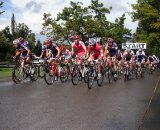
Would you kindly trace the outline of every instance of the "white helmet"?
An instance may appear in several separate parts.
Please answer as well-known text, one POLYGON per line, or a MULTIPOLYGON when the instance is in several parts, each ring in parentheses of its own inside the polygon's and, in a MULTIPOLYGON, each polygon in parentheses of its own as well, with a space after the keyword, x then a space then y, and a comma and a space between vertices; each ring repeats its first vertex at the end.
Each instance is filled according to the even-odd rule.
POLYGON ((142 49, 140 48, 137 50, 140 52, 142 52, 142 49))
POLYGON ((17 45, 19 43, 19 39, 16 39, 13 41, 13 45, 17 45))
POLYGON ((89 46, 90 45, 92 46, 96 44, 96 40, 95 39, 91 39, 89 42, 89 46))
POLYGON ((157 57, 154 55, 152 55, 152 57, 157 57))

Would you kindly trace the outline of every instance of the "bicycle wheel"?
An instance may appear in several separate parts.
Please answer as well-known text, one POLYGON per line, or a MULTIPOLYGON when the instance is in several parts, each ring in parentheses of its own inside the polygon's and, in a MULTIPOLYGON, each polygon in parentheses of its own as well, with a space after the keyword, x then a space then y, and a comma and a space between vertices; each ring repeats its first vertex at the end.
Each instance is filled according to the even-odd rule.
POLYGON ((127 68, 125 68, 124 73, 124 81, 130 80, 129 79, 129 69, 127 68))
POLYGON ((87 82, 88 86, 88 89, 91 89, 92 88, 95 76, 94 73, 95 73, 93 69, 90 69, 89 73, 88 71, 88 84, 87 82))
POLYGON ((103 83, 105 70, 104 71, 103 66, 101 72, 101 76, 98 80, 97 78, 97 82, 98 86, 102 86, 103 83))
POLYGON ((107 75, 109 84, 112 82, 112 70, 113 69, 109 68, 107 74, 108 72, 108 77, 107 75))
POLYGON ((12 77, 13 82, 15 82, 17 84, 21 82, 24 78, 25 73, 23 68, 22 68, 20 64, 18 65, 17 65, 13 68, 12 77))
POLYGON ((44 78, 44 76, 45 70, 44 65, 39 65, 38 68, 38 75, 40 78, 44 78))
POLYGON ((62 83, 67 81, 68 77, 68 69, 66 65, 64 64, 61 65, 60 79, 62 83))
POLYGON ((73 85, 77 85, 78 84, 81 77, 80 71, 78 67, 78 65, 74 65, 71 76, 72 78, 72 83, 73 85))
POLYGON ((45 81, 48 85, 52 85, 55 80, 55 72, 51 73, 50 67, 48 68, 47 66, 45 69, 44 79, 45 81))
POLYGON ((84 82, 87 83, 88 83, 88 73, 89 69, 90 68, 86 67, 84 73, 84 82))
POLYGON ((38 66, 36 66, 32 64, 32 65, 29 66, 31 67, 30 74, 30 78, 32 81, 36 81, 38 78, 38 66))

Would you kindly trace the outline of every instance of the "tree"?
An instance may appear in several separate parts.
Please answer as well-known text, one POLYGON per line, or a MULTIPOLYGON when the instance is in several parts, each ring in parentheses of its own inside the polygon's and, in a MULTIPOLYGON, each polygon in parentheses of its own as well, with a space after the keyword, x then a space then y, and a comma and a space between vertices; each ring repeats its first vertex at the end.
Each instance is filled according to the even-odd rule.
POLYGON ((15 35, 16 29, 16 23, 14 14, 13 12, 11 19, 11 33, 13 36, 14 38, 16 34, 15 35))
POLYGON ((125 41, 123 39, 123 34, 127 35, 130 31, 131 30, 127 30, 124 26, 125 15, 121 18, 117 19, 117 23, 112 23, 107 20, 106 14, 110 14, 111 7, 109 8, 105 8, 102 3, 99 3, 99 0, 91 0, 91 4, 87 7, 83 7, 83 3, 81 2, 70 2, 70 7, 65 7, 62 11, 62 12, 58 14, 56 19, 52 19, 50 13, 46 14, 45 12, 44 14, 43 21, 44 19, 42 34, 48 35, 52 35, 54 34, 56 38, 55 40, 63 39, 68 41, 69 44, 71 40, 71 36, 74 34, 78 34, 84 42, 88 40, 91 37, 101 37, 102 39, 102 43, 103 43, 107 36, 111 36, 110 33, 111 30, 115 30, 114 35, 114 36, 117 35, 119 42, 125 41), (119 30, 119 32, 116 31, 119 30))
POLYGON ((40 56, 42 48, 42 44, 39 39, 38 41, 37 39, 37 42, 33 51, 37 56, 40 56))
POLYGON ((17 26, 16 32, 16 36, 17 38, 22 37, 26 39, 31 33, 32 32, 29 28, 28 26, 23 23, 19 23, 17 26))
POLYGON ((126 18, 125 19, 125 15, 124 13, 121 17, 117 18, 116 17, 115 23, 113 23, 111 24, 109 29, 107 30, 106 30, 105 34, 107 37, 111 37, 118 43, 119 47, 121 47, 121 43, 127 42, 126 41, 126 37, 124 36, 128 36, 131 37, 131 30, 130 30, 126 28, 125 29, 124 22, 126 18))
POLYGON ((17 27, 16 27, 14 14, 13 13, 11 20, 11 26, 9 27, 10 26, 4 27, 6 28, 1 31, 0 32, 0 59, 6 59, 8 60, 14 52, 13 43, 12 45, 13 40, 18 38, 21 37, 22 37, 29 41, 31 47, 34 48, 35 46, 36 39, 35 38, 35 34, 30 30, 28 26, 23 23, 19 23, 17 27))
POLYGON ((36 41, 35 35, 36 34, 32 33, 28 35, 27 40, 28 40, 31 51, 34 50, 36 41))
MULTIPOLYGON (((0 2, 0 8, 4 7, 2 6, 4 2, 0 2)), ((0 11, 0 14, 4 13, 6 11, 0 11)))
POLYGON ((139 41, 147 42, 148 52, 150 52, 152 55, 153 53, 155 54, 159 56, 160 56, 160 49, 159 51, 160 45, 160 7, 160 1, 158 0, 138 0, 137 4, 133 4, 132 7, 134 11, 131 13, 134 21, 139 21, 138 27, 135 35, 134 35, 136 40, 139 41))

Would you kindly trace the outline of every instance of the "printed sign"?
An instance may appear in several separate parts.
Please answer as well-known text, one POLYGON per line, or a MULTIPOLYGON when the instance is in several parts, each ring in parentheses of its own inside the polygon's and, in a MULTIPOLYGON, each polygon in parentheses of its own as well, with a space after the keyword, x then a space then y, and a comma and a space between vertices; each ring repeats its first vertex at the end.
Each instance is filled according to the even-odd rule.
POLYGON ((126 48, 133 49, 141 49, 139 48, 143 49, 146 49, 146 43, 122 43, 122 49, 128 49, 126 48))

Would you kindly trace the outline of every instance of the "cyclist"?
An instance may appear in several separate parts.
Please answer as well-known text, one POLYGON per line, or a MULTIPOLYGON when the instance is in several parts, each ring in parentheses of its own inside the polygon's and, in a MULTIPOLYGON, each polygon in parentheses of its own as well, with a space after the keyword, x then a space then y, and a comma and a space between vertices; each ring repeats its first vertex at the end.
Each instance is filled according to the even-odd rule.
POLYGON ((137 53, 136 51, 137 62, 140 62, 143 67, 145 64, 145 53, 141 48, 139 49, 138 49, 137 53))
POLYGON ((87 56, 90 60, 91 58, 91 62, 93 60, 97 60, 98 58, 97 64, 98 62, 98 79, 100 79, 101 75, 101 63, 100 62, 103 56, 103 50, 100 44, 98 42, 97 43, 95 39, 91 39, 93 40, 89 41, 89 44, 87 50, 87 56))
MULTIPOLYGON (((46 42, 44 42, 42 46, 42 48, 40 58, 42 58, 44 54, 46 54, 47 46, 46 47, 46 42)), ((46 56, 46 55, 45 55, 45 56, 46 56)))
POLYGON ((66 45, 61 45, 63 46, 60 46, 61 55, 64 59, 65 57, 65 63, 67 64, 69 60, 71 57, 71 52, 64 46, 66 45))
POLYGON ((110 37, 110 39, 109 37, 105 46, 104 55, 104 59, 108 59, 107 60, 106 66, 107 68, 112 66, 113 64, 114 72, 114 77, 117 77, 116 70, 116 57, 118 49, 118 47, 116 43, 117 42, 113 42, 115 41, 110 37))
POLYGON ((123 55, 121 51, 119 49, 118 51, 117 58, 117 62, 119 70, 118 70, 122 75, 122 59, 123 55))
POLYGON ((55 58, 55 57, 59 58, 60 56, 60 50, 58 46, 52 41, 50 40, 52 39, 48 39, 45 41, 46 47, 46 52, 47 58, 51 58, 51 57, 55 58))
POLYGON ((128 63, 130 71, 132 71, 133 67, 134 58, 134 54, 133 50, 132 50, 128 48, 126 48, 125 52, 124 50, 122 61, 123 59, 123 65, 126 66, 127 64, 128 63))
POLYGON ((13 42, 13 45, 16 50, 15 51, 15 56, 12 58, 17 59, 20 55, 21 53, 20 48, 19 39, 15 39, 13 42))
POLYGON ((29 43, 28 42, 23 39, 25 38, 20 37, 19 39, 15 39, 13 42, 15 48, 16 46, 16 53, 14 57, 17 58, 17 56, 21 56, 22 58, 26 58, 26 62, 29 63, 30 63, 31 55, 30 46, 29 48, 29 43))
POLYGON ((80 60, 84 54, 85 56, 86 54, 86 47, 84 43, 84 42, 81 41, 79 35, 76 34, 72 36, 73 40, 72 49, 71 54, 72 52, 72 57, 75 53, 77 55, 80 60))

